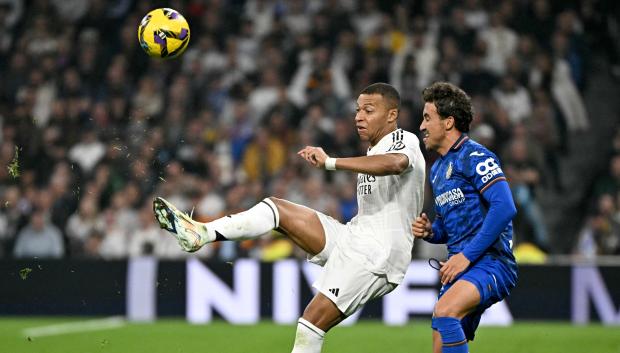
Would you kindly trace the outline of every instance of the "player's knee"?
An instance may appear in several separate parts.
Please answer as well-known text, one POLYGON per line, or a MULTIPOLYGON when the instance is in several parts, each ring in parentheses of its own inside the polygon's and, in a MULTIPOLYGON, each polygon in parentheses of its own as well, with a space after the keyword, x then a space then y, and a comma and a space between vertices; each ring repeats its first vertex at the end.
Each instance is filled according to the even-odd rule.
POLYGON ((332 327, 334 326, 345 318, 344 314, 337 308, 336 304, 326 297, 319 293, 308 305, 305 309, 302 315, 302 318, 312 323, 326 332, 332 327))
POLYGON ((459 318, 461 315, 460 311, 457 305, 454 304, 449 302, 446 302, 438 301, 433 312, 435 317, 450 317, 459 318))
POLYGON ((271 202, 277 206, 279 209, 282 200, 273 196, 269 196, 264 199, 265 201, 267 200, 271 202))
POLYGON ((297 229, 303 229, 308 227, 308 218, 304 208, 289 201, 272 196, 266 198, 271 201, 276 206, 279 220, 279 226, 286 231, 297 233, 297 229))
POLYGON ((272 196, 265 198, 269 200, 277 207, 277 211, 278 211, 280 215, 286 214, 287 211, 286 204, 285 200, 272 196))
POLYGON ((285 226, 288 224, 289 220, 290 208, 287 206, 289 205, 285 200, 272 196, 270 196, 265 199, 271 201, 276 208, 277 214, 278 212, 279 225, 284 225, 285 226))
POLYGON ((282 202, 282 199, 277 198, 273 196, 270 196, 266 198, 270 200, 275 204, 278 205, 282 202))
POLYGON ((314 300, 305 308, 302 317, 307 320, 315 324, 317 323, 325 317, 330 316, 331 311, 329 307, 326 303, 319 301, 314 300))

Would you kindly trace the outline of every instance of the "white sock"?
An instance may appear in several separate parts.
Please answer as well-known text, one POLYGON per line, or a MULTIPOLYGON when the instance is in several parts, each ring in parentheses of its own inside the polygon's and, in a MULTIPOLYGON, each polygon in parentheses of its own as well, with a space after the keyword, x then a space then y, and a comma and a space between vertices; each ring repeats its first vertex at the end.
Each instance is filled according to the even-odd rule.
POLYGON ((292 352, 293 353, 320 353, 322 348, 323 340, 325 332, 301 317, 298 322, 294 346, 292 352))
POLYGON ((226 216, 205 224, 207 231, 209 241, 222 240, 242 240, 255 238, 266 233, 279 226, 279 215, 277 207, 270 198, 266 198, 251 208, 243 212, 237 214, 226 216))

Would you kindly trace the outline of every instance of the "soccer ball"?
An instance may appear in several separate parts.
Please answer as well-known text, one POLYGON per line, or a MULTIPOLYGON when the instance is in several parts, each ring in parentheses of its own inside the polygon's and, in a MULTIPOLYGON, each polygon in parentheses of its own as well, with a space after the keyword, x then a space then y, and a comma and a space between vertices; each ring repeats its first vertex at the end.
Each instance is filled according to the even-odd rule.
POLYGON ((186 20, 180 13, 173 9, 167 8, 160 8, 151 11, 143 18, 138 28, 138 36, 139 42, 143 50, 150 56, 160 58, 173 58, 182 54, 187 47, 190 37, 190 31, 189 26, 186 20))

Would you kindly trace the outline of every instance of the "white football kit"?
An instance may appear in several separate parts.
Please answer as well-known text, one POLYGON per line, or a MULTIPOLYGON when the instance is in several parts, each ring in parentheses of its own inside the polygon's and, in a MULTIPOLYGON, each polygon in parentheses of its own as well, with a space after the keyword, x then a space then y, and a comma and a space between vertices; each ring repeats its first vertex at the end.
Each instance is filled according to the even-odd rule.
POLYGON ((384 137, 366 153, 370 156, 391 153, 401 153, 408 157, 409 164, 406 170, 399 175, 377 176, 358 174, 357 189, 358 213, 347 225, 317 211, 326 236, 326 247, 309 261, 324 266, 324 271, 313 286, 333 301, 346 316, 350 315, 371 299, 387 294, 401 282, 411 260, 413 241, 411 226, 413 219, 422 211, 424 191, 425 163, 417 136, 401 129, 397 129, 384 137))

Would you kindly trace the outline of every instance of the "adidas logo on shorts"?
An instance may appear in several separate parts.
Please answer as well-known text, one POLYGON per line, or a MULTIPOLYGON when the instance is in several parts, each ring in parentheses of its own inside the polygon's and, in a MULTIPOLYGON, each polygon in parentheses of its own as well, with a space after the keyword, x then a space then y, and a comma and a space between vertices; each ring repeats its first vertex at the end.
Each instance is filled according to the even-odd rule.
POLYGON ((332 293, 335 297, 338 297, 339 289, 340 288, 331 288, 333 289, 328 289, 328 291, 332 293))

